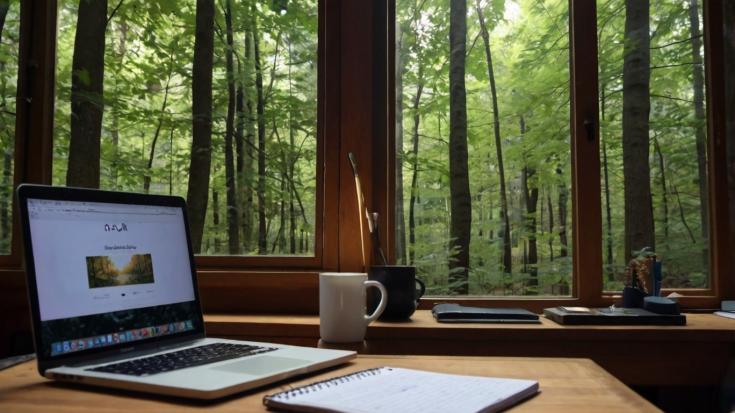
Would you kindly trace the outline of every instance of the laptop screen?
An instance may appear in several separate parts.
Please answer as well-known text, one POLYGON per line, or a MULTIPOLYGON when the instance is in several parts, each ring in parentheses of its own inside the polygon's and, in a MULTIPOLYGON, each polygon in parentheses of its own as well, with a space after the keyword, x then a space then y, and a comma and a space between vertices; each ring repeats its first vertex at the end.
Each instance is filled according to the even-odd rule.
POLYGON ((184 214, 180 207, 38 199, 28 198, 27 204, 41 326, 42 352, 47 356, 56 356, 142 341, 200 329, 201 317, 193 285, 184 214))

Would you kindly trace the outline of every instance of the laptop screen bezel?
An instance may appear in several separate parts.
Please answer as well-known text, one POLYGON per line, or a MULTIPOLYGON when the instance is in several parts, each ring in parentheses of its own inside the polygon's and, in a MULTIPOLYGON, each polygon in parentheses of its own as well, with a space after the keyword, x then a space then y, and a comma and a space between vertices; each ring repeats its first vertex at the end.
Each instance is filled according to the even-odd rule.
POLYGON ((64 365, 72 365, 86 362, 91 360, 139 351, 148 350, 206 337, 196 274, 196 266, 193 254, 185 200, 181 197, 120 192, 66 187, 58 187, 29 184, 21 184, 17 189, 18 206, 20 211, 25 268, 35 347, 39 372, 43 375, 47 369, 64 365), (28 199, 86 202, 174 207, 181 209, 183 215, 194 294, 194 306, 198 311, 194 329, 176 334, 148 338, 137 342, 120 343, 106 347, 89 349, 67 354, 52 356, 45 355, 41 335, 41 321, 32 240, 28 210, 28 199))

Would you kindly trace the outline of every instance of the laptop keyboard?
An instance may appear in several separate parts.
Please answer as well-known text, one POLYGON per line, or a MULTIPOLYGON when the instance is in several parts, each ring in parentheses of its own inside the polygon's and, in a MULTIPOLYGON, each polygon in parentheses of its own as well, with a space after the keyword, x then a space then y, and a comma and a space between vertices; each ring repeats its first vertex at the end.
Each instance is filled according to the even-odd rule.
POLYGON ((240 344, 224 343, 215 343, 162 354, 88 369, 86 370, 137 376, 146 376, 191 367, 268 352, 276 350, 275 348, 263 347, 240 344))

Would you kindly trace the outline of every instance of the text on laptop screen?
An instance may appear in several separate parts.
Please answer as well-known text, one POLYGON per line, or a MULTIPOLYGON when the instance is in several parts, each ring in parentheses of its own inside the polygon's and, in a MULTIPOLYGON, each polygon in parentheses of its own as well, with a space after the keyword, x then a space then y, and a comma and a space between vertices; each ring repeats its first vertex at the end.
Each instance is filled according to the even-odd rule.
POLYGON ((164 206, 28 199, 28 211, 43 341, 47 351, 51 355, 87 349, 99 336, 106 339, 99 347, 117 344, 135 335, 135 340, 153 337, 164 331, 167 335, 194 329, 198 310, 195 299, 184 218, 181 208, 164 206))

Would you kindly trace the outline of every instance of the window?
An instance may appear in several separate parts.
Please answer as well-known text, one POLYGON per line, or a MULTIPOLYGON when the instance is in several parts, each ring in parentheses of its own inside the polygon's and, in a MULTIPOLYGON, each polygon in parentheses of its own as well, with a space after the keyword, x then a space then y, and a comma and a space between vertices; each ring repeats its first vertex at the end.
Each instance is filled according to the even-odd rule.
MULTIPOLYGON (((698 1, 655 0, 636 2, 605 0, 591 2, 559 0, 502 2, 475 0, 445 3, 428 1, 396 0, 396 132, 395 244, 397 261, 414 264, 434 295, 505 296, 573 296, 589 305, 610 303, 625 283, 626 262, 635 254, 655 254, 663 264, 663 288, 701 297, 714 295, 714 266, 722 273, 724 262, 713 263, 711 246, 722 242, 712 203, 723 202, 710 169, 723 160, 714 157, 712 131, 723 132, 708 114, 706 72, 707 53, 722 53, 707 44, 708 33, 719 33, 705 20, 706 6, 698 1)), ((722 80, 711 76, 709 85, 722 80)))
POLYGON ((106 189, 179 195, 188 198, 193 247, 203 255, 287 255, 307 257, 315 256, 317 203, 317 0, 262 2, 209 1, 159 2, 136 1, 86 2, 60 0, 58 18, 53 184, 59 185, 88 186, 106 189))
MULTIPOLYGON (((283 2, 232 2, 233 48, 227 48, 226 1, 212 3, 213 148, 207 212, 202 218, 203 253, 228 254, 226 143, 230 79, 227 74, 227 50, 233 51, 233 71, 254 53, 254 43, 246 54, 247 20, 255 16, 259 24, 263 85, 281 112, 264 107, 266 140, 266 199, 267 256, 198 256, 197 261, 205 310, 315 312, 317 307, 317 270, 355 271, 362 268, 354 187, 346 153, 356 152, 368 205, 381 215, 381 233, 389 258, 404 262, 413 258, 423 272, 437 275, 430 284, 433 294, 464 293, 449 265, 451 234, 449 171, 449 35, 451 15, 447 2, 398 0, 381 2, 297 1, 283 2), (415 248, 409 248, 408 221, 414 160, 417 166, 418 198, 414 200, 415 248), (418 55, 427 57, 419 110, 411 109, 418 91, 418 55), (283 147, 299 155, 293 170, 284 169, 283 147), (413 156, 412 133, 415 113, 418 117, 419 155, 413 156), (300 229, 309 218, 308 248, 300 250, 300 229), (296 253, 286 258, 275 255, 291 251, 292 229, 296 229, 296 253), (287 182, 293 176, 304 212, 287 182), (296 152, 286 131, 297 131, 293 141, 304 145, 296 152), (217 189, 218 214, 214 214, 212 189, 217 189), (407 238, 401 249, 400 227, 403 222, 407 238), (290 220, 293 199, 297 218, 296 226, 290 220), (400 139, 402 151, 389 150, 400 139), (391 111, 396 100, 404 110, 391 111), (403 67, 399 76, 387 70, 403 67)), ((481 1, 493 66, 489 73, 476 0, 466 1, 465 80, 468 151, 471 230, 469 281, 465 301, 483 302, 494 295, 493 302, 519 306, 519 297, 545 297, 520 303, 534 309, 571 302, 592 306, 612 304, 625 258, 622 245, 621 140, 621 93, 613 93, 612 73, 624 65, 620 34, 622 1, 481 1), (511 275, 503 274, 499 187, 490 73, 494 74, 507 194, 511 275), (618 175, 610 179, 613 239, 613 281, 607 281, 604 154, 618 175), (525 200, 532 198, 538 189, 535 213, 525 200), (535 267, 530 254, 534 240, 538 258, 535 267)), ((195 2, 110 2, 105 9, 104 68, 103 91, 100 143, 98 179, 103 187, 142 191, 149 176, 149 191, 186 195, 193 126, 189 100, 194 82, 195 2), (119 61, 122 31, 125 39, 124 58, 119 61), (158 139, 151 159, 151 147, 159 124, 158 139)), ((71 84, 75 75, 85 84, 91 73, 73 70, 77 2, 22 2, 20 62, 27 69, 18 71, 18 95, 30 98, 19 103, 13 179, 17 182, 66 183, 71 143, 71 84)), ((707 248, 709 270, 705 277, 687 271, 684 284, 667 284, 687 295, 684 306, 713 307, 735 287, 730 278, 724 135, 724 91, 721 1, 714 0, 700 5, 701 50, 704 61, 709 234, 678 259, 683 262, 707 248)), ((692 62, 687 57, 688 2, 651 0, 650 26, 661 26, 655 46, 685 41, 650 51, 654 64, 675 74, 652 76, 650 93, 677 99, 661 98, 661 110, 683 110, 676 133, 655 136, 665 142, 669 165, 699 176, 699 165, 692 156, 683 164, 675 164, 675 142, 692 148, 695 112, 692 62), (677 82, 662 82, 666 76, 676 76, 677 82)), ((673 175, 687 223, 697 239, 703 200, 696 180, 678 183, 679 169, 667 175, 671 249, 683 227, 669 176, 673 175)), ((657 253, 666 261, 678 255, 663 252, 662 193, 653 193, 657 253)), ((654 146, 649 146, 652 191, 661 186, 654 146)), ((260 255, 257 244, 236 253, 260 255)), ((233 169, 237 171, 237 147, 233 141, 233 169)))
POLYGON ((563 0, 492 2, 469 0, 466 10, 448 10, 449 3, 406 0, 397 2, 396 62, 398 167, 397 172, 397 259, 417 266, 431 294, 507 295, 569 295, 571 279, 570 124, 568 2, 563 0), (454 38, 463 50, 453 53, 457 45, 446 42, 454 38), (459 109, 463 120, 450 117, 459 109), (458 208, 467 209, 459 214, 451 213, 458 208), (460 253, 469 246, 469 257, 460 253), (462 267, 469 267, 469 272, 462 274, 462 267), (456 70, 464 76, 453 77, 456 70))
POLYGON ((632 252, 648 247, 663 264, 663 288, 708 288, 711 283, 709 276, 709 222, 707 162, 707 131, 704 68, 703 24, 701 2, 696 0, 689 2, 655 0, 650 2, 636 2, 629 11, 622 2, 598 1, 600 120, 602 175, 604 277, 606 290, 620 290, 623 284, 624 270, 632 252))

